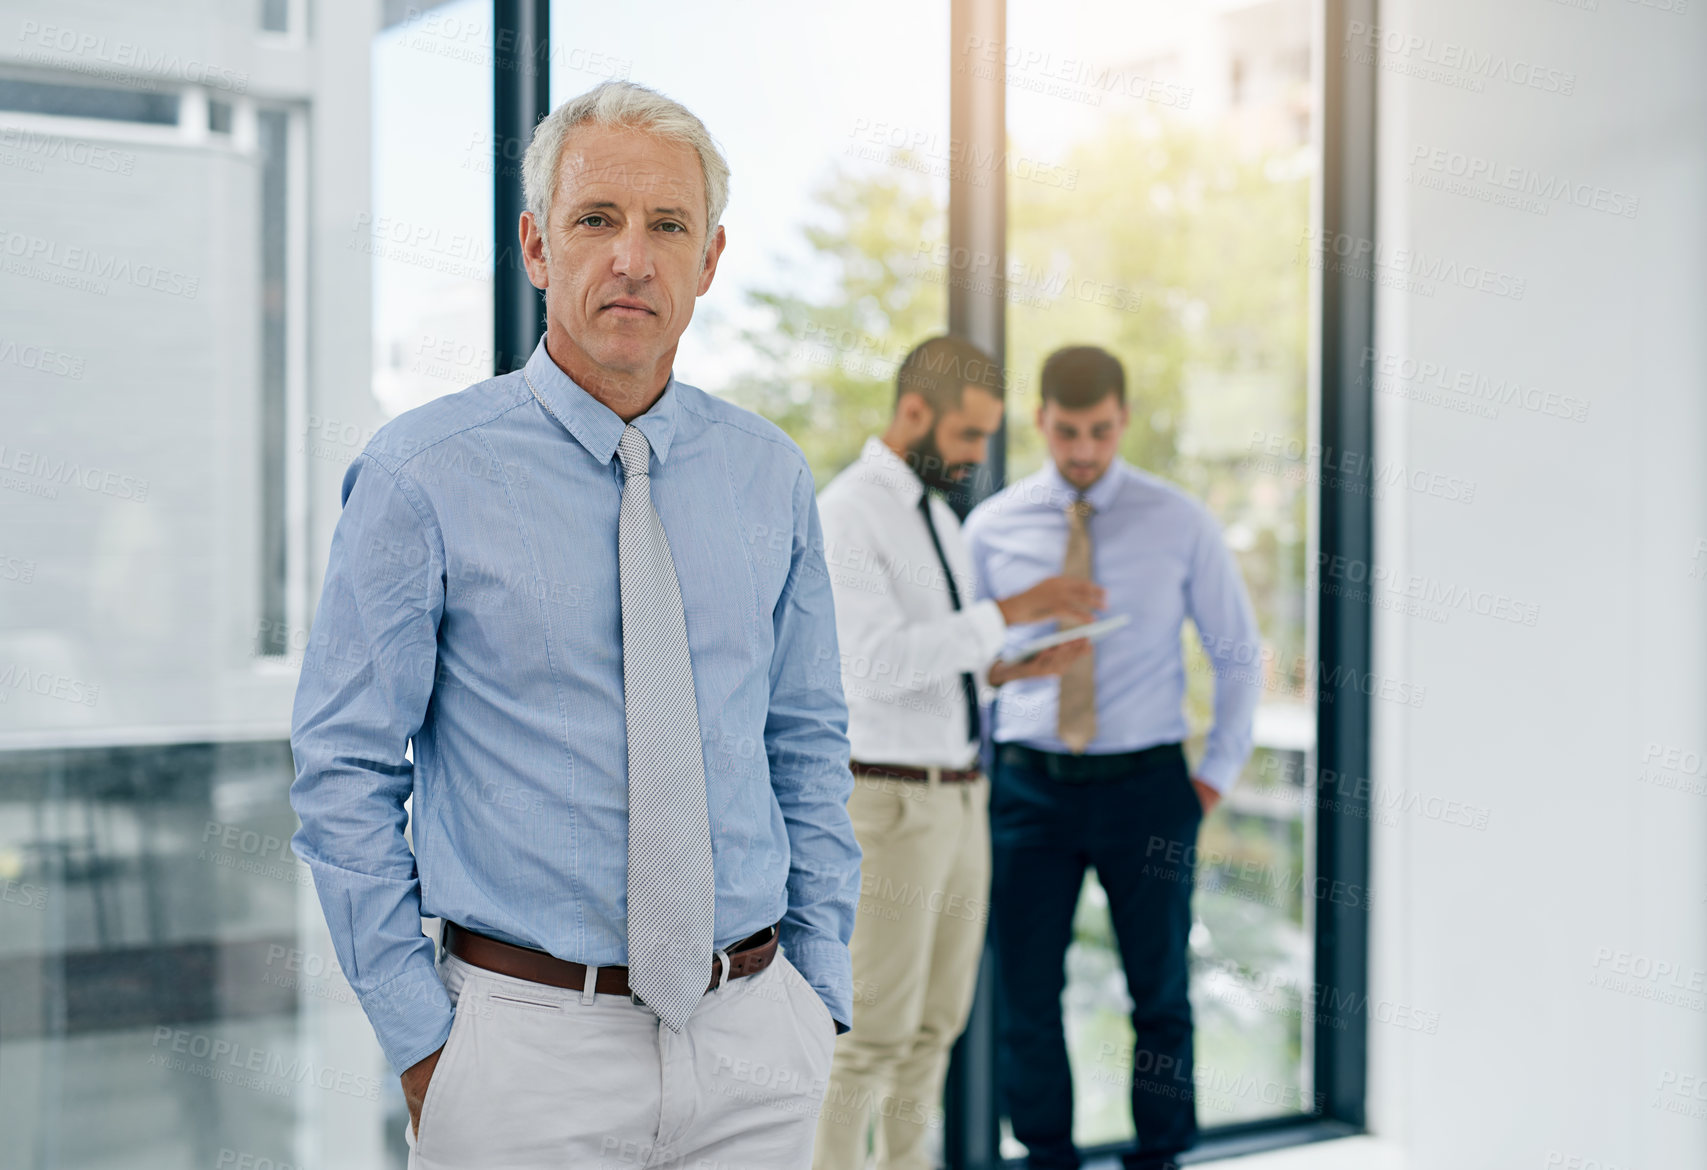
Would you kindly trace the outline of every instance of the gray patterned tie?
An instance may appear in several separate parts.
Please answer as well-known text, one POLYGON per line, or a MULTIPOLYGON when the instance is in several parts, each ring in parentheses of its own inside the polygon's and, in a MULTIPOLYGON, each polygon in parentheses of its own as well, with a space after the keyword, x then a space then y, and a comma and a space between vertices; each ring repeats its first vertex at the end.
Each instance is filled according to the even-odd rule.
POLYGON ((702 747, 683 605, 670 550, 650 493, 649 443, 640 430, 629 424, 617 448, 624 472, 619 529, 619 563, 628 762, 629 825, 627 874, 629 986, 673 1030, 680 1032, 708 987, 713 944, 714 882, 702 747))

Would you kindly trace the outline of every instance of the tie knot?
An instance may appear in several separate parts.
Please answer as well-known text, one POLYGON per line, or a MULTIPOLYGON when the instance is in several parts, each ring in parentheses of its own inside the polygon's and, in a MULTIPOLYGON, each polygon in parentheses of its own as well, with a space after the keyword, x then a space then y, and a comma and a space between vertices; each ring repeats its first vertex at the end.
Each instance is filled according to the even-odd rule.
POLYGON ((1067 511, 1070 516, 1087 520, 1093 515, 1095 510, 1089 501, 1082 496, 1078 496, 1073 502, 1068 505, 1067 511))
POLYGON ((644 476, 649 474, 650 446, 644 434, 636 426, 628 424, 618 444, 618 455, 623 467, 625 477, 644 476))

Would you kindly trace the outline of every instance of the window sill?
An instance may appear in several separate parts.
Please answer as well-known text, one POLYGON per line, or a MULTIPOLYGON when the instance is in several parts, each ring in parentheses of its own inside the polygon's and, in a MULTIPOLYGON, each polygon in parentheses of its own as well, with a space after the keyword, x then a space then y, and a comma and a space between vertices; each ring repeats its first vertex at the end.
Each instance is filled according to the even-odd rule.
MULTIPOLYGON (((1352 1131, 1334 1122, 1308 1122, 1304 1124, 1231 1136, 1210 1137, 1183 1158, 1182 1165, 1210 1170, 1404 1170, 1401 1148, 1389 1141, 1352 1131)), ((1083 1170, 1120 1170, 1119 1158, 1104 1155, 1087 1161, 1083 1170)), ((1010 1161, 1009 1167, 1021 1165, 1010 1161)))
POLYGON ((1399 1147, 1392 1142, 1364 1134, 1336 1138, 1326 1135, 1294 1145, 1241 1155, 1230 1152, 1224 1156, 1214 1152, 1213 1147, 1203 1150, 1203 1159, 1192 1161, 1194 1165, 1230 1170, 1403 1170, 1403 1155, 1399 1147))

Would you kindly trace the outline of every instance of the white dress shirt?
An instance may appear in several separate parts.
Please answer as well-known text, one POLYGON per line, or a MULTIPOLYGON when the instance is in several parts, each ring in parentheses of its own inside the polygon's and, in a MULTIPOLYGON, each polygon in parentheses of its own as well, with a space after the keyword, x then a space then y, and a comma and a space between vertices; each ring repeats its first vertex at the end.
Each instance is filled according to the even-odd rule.
POLYGON ((931 517, 964 608, 956 612, 919 503, 925 489, 913 470, 878 438, 868 438, 859 459, 825 487, 817 498, 834 601, 852 758, 866 763, 966 769, 977 759, 978 745, 967 737, 968 713, 961 675, 970 672, 982 692, 986 669, 1005 641, 1006 625, 995 600, 976 600, 970 560, 956 515, 940 497, 930 497, 931 517))

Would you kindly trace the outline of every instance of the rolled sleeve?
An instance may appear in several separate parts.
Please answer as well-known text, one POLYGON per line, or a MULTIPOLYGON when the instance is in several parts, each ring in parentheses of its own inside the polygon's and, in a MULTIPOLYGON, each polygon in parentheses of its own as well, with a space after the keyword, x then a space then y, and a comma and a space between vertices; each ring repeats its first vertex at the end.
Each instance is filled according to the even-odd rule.
POLYGON ((1006 637, 1007 625, 1002 615, 998 602, 994 600, 984 600, 975 602, 966 608, 965 612, 977 641, 980 655, 987 665, 1001 649, 1006 637))
POLYGON ((963 611, 970 624, 980 650, 981 663, 973 673, 980 705, 986 705, 993 700, 994 690, 988 683, 988 671, 1006 641, 1007 625, 996 600, 980 600, 974 602, 963 611))
MULTIPOLYGON (((984 664, 976 673, 980 707, 988 709, 994 704, 998 690, 988 682, 989 669, 1007 641, 1008 626, 988 581, 988 572, 984 562, 985 548, 976 531, 978 516, 976 509, 963 529, 963 537, 972 569, 972 604, 965 610, 969 616, 975 614, 983 646, 987 647, 984 664)), ((991 721, 987 714, 983 722, 987 734, 991 721)))
POLYGON ((450 1030, 453 1008, 435 968, 433 942, 422 933, 420 886, 404 827, 415 774, 408 747, 423 722, 435 680, 438 626, 444 603, 444 560, 440 535, 395 472, 364 452, 348 469, 343 483, 343 511, 334 532, 326 576, 294 702, 291 741, 297 774, 289 795, 301 823, 291 846, 310 868, 341 968, 365 1011, 391 1068, 399 1074, 443 1044, 450 1030))

